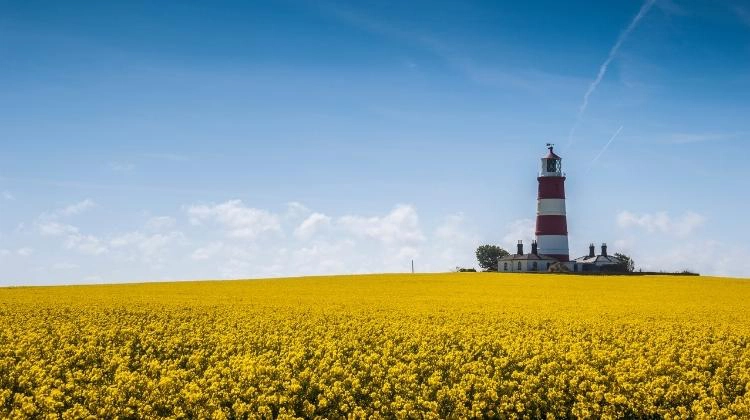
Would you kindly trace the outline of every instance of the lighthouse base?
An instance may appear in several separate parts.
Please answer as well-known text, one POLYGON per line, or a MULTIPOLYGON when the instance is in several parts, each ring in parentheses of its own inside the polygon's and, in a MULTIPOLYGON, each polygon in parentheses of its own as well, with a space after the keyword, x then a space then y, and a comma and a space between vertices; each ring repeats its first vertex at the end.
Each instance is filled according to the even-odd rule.
POLYGON ((569 258, 568 239, 567 235, 537 235, 536 239, 538 244, 538 253, 549 256, 554 258, 561 262, 567 262, 571 259, 569 258))

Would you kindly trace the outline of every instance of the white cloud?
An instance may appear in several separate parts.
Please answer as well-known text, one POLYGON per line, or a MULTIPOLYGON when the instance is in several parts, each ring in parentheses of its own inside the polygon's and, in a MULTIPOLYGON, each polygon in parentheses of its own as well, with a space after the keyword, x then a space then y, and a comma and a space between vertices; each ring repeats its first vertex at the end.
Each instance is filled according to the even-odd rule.
POLYGON ((422 254, 418 248, 410 246, 403 246, 398 249, 398 251, 395 255, 395 260, 403 260, 414 259, 420 256, 422 254))
POLYGON ((92 235, 84 235, 76 233, 68 236, 63 244, 66 249, 71 249, 87 255, 100 255, 108 252, 107 246, 98 238, 92 235))
POLYGON ((36 226, 40 234, 46 236, 74 235, 78 234, 79 231, 77 227, 67 224, 60 223, 56 221, 52 220, 41 220, 36 223, 36 226))
POLYGON ((11 251, 7 249, 0 249, 0 257, 2 257, 7 256, 11 254, 11 251))
POLYGON ((173 245, 183 242, 185 240, 185 236, 182 232, 176 231, 165 233, 146 234, 139 231, 130 232, 114 237, 109 241, 109 245, 115 249, 126 250, 130 249, 135 251, 136 255, 130 254, 125 257, 129 259, 137 258, 145 262, 158 262, 162 261, 164 253, 170 250, 173 245))
POLYGON ((459 264, 472 265, 474 249, 478 240, 475 234, 466 229, 464 216, 460 214, 448 216, 430 235, 426 235, 421 228, 416 210, 410 205, 400 205, 383 215, 348 215, 336 218, 317 212, 312 212, 302 205, 294 205, 298 209, 304 209, 308 215, 304 220, 298 221, 277 214, 284 230, 292 231, 294 235, 279 235, 260 237, 254 242, 243 241, 239 238, 223 236, 209 238, 205 245, 199 244, 190 255, 191 261, 199 261, 202 266, 214 265, 221 276, 235 278, 265 276, 344 273, 405 272, 410 269, 410 260, 415 259, 418 271, 447 271, 459 264))
POLYGON ((138 247, 143 253, 145 255, 151 256, 169 248, 172 243, 180 241, 184 239, 184 235, 180 232, 171 232, 167 234, 160 234, 148 235, 143 238, 138 245, 138 247))
MULTIPOLYGON (((35 224, 40 233, 51 236, 61 235, 67 233, 75 233, 79 230, 74 226, 58 222, 59 219, 80 214, 90 209, 96 205, 94 201, 88 198, 79 202, 60 208, 48 213, 42 213, 37 219, 35 224)), ((23 230, 24 224, 20 223, 18 230, 23 230)))
POLYGON ((160 216, 156 217, 151 217, 146 223, 146 229, 153 230, 160 230, 169 229, 175 226, 176 222, 175 218, 168 216, 160 216))
POLYGON ((287 207, 286 218, 291 219, 297 219, 309 215, 310 209, 298 202, 288 202, 287 207))
POLYGON ((297 238, 305 240, 309 239, 322 229, 330 226, 331 218, 321 213, 313 213, 308 217, 295 229, 294 234, 297 238))
MULTIPOLYGON (((71 251, 88 256, 107 256, 97 262, 89 258, 86 267, 104 264, 108 270, 128 272, 128 269, 114 269, 119 264, 131 264, 138 261, 140 268, 158 270, 171 262, 173 270, 179 270, 178 261, 172 253, 187 241, 185 235, 179 231, 167 231, 177 223, 172 216, 159 216, 148 219, 142 229, 114 235, 97 236, 83 232, 79 227, 60 221, 66 216, 80 214, 95 205, 92 200, 88 199, 60 209, 40 215, 34 225, 36 232, 43 236, 60 237, 62 249, 71 251)), ((80 261, 67 261, 72 265, 80 261)), ((52 269, 56 268, 52 265, 48 265, 52 269)))
POLYGON ((701 237, 697 229, 705 223, 705 219, 702 215, 689 211, 678 217, 672 217, 666 212, 639 214, 623 211, 617 215, 617 225, 626 231, 624 237, 615 241, 613 252, 622 252, 632 256, 638 268, 648 271, 677 271, 688 270, 705 274, 728 276, 746 276, 750 271, 750 250, 743 244, 732 244, 710 238, 701 237), (643 232, 662 235, 644 235, 643 232))
POLYGON ((201 247, 197 249, 191 254, 191 259, 200 261, 211 259, 219 253, 224 249, 224 244, 221 242, 212 242, 205 246, 201 247))
POLYGON ((535 237, 535 221, 531 219, 526 218, 522 219, 519 219, 512 222, 506 227, 506 233, 503 237, 502 242, 503 248, 512 253, 516 253, 516 245, 518 240, 522 240, 526 244, 530 244, 535 237))
POLYGON ((22 257, 26 257, 31 256, 34 252, 33 248, 28 247, 25 247, 18 249, 16 253, 20 256, 22 257))
POLYGON ((140 242, 145 236, 139 232, 130 232, 115 237, 109 241, 110 245, 114 247, 122 247, 127 246, 134 245, 140 242))
POLYGON ((642 246, 634 246, 633 257, 637 266, 646 271, 678 271, 687 270, 698 273, 722 276, 746 276, 750 271, 750 250, 741 246, 734 246, 717 240, 693 240, 689 241, 683 241, 667 246, 655 252, 642 249, 642 246))
MULTIPOLYGON (((40 217, 34 224, 34 231, 42 237, 57 238, 68 255, 62 261, 79 266, 78 271, 55 265, 61 258, 44 261, 41 249, 33 254, 40 267, 47 267, 47 275, 58 269, 58 278, 76 281, 94 272, 109 280, 204 278, 242 278, 299 275, 390 272, 408 272, 413 258, 417 272, 447 271, 457 266, 476 267, 474 252, 483 239, 469 218, 460 213, 446 215, 435 224, 424 226, 416 209, 410 205, 398 205, 383 214, 351 214, 339 216, 317 212, 297 203, 275 213, 268 210, 248 207, 237 199, 218 204, 185 206, 184 211, 195 225, 186 225, 182 231, 174 230, 177 222, 171 215, 150 218, 138 229, 112 234, 93 235, 57 216, 40 217), (211 224, 220 228, 207 229, 211 224)), ((639 231, 691 233, 702 223, 703 217, 691 212, 674 218, 656 213, 646 215, 623 212, 618 216, 619 224, 629 230, 620 233, 620 242, 614 242, 613 252, 628 247, 639 266, 682 269, 682 261, 690 261, 684 256, 699 250, 704 244, 668 256, 675 262, 661 265, 656 255, 666 255, 666 251, 655 252, 652 244, 663 239, 655 235, 644 243, 637 243, 639 231)), ((527 241, 533 238, 534 219, 519 219, 507 225, 502 235, 503 245, 512 252, 518 239, 527 241)), ((700 272, 737 273, 737 269, 719 253, 709 261, 701 262, 700 272)), ((11 250, 3 255, 31 254, 31 250, 19 253, 17 248, 5 247, 11 250)), ((668 242, 671 237, 666 234, 662 241, 668 242)))
POLYGON ((3 191, 1 195, 4 200, 11 201, 15 200, 15 198, 11 193, 7 191, 3 191))
POLYGON ((194 250, 190 256, 193 261, 198 261, 204 266, 211 264, 215 265, 214 272, 221 278, 240 278, 257 277, 265 275, 270 276, 279 276, 291 270, 292 261, 285 261, 285 265, 279 264, 280 258, 285 252, 285 248, 270 249, 256 245, 251 242, 243 241, 237 241, 233 243, 227 243, 220 241, 215 241, 194 250))
POLYGON ((69 216, 79 214, 94 206, 94 202, 89 199, 65 207, 50 214, 44 214, 40 216, 35 225, 39 233, 43 236, 64 236, 63 247, 69 250, 74 250, 87 255, 100 255, 106 253, 108 249, 101 239, 93 235, 81 233, 79 228, 70 224, 62 223, 57 220, 62 216, 69 216))
POLYGON ((84 200, 67 206, 59 210, 57 214, 65 216, 70 216, 79 214, 84 212, 90 209, 95 206, 95 202, 88 198, 84 200))
POLYGON ((465 218, 462 213, 457 213, 459 214, 450 215, 446 217, 443 223, 438 226, 435 231, 435 235, 437 238, 449 241, 463 240, 467 237, 467 233, 463 227, 463 225, 465 218))
MULTIPOLYGON (((58 210, 50 214, 43 214, 36 223, 37 231, 44 236, 64 236, 63 247, 69 250, 73 250, 86 255, 98 255, 107 254, 112 247, 122 249, 126 247, 134 248, 144 261, 150 261, 175 241, 185 237, 179 232, 145 234, 138 231, 130 232, 113 237, 108 240, 89 234, 82 233, 79 228, 70 224, 62 223, 57 220, 63 215, 68 216, 82 213, 95 205, 92 200, 88 199, 58 210)), ((146 229, 153 231, 162 230, 173 226, 176 222, 174 218, 167 216, 150 218, 146 223, 146 229)))
MULTIPOLYGON (((311 211, 299 203, 292 203, 284 214, 266 213, 280 222, 280 231, 288 230, 294 233, 290 236, 280 235, 257 237, 254 242, 243 241, 240 237, 229 235, 211 238, 205 245, 199 245, 190 255, 191 260, 200 261, 203 266, 213 264, 221 277, 240 278, 245 277, 392 271, 408 271, 410 259, 425 257, 427 243, 419 225, 419 218, 413 206, 401 205, 382 216, 349 215, 337 218, 311 211), (300 216, 306 216, 303 220, 299 220, 300 216)), ((197 211, 194 205, 191 214, 197 224, 216 216, 215 206, 206 206, 197 211)), ((448 263, 442 268, 447 270, 452 266, 448 263)))
POLYGON ((204 221, 209 220, 224 226, 229 237, 248 239, 254 239, 263 233, 272 232, 281 232, 281 224, 278 216, 267 211, 244 206, 241 200, 231 200, 229 201, 215 205, 195 205, 189 206, 187 210, 192 224, 199 225, 204 221))
POLYGON ((86 199, 81 201, 56 210, 51 213, 45 213, 39 216, 35 223, 38 233, 44 236, 64 236, 63 248, 70 250, 74 250, 87 255, 98 255, 106 253, 108 249, 101 239, 93 235, 81 233, 79 228, 73 225, 60 222, 59 219, 68 216, 72 216, 80 214, 95 206, 94 200, 86 199))
POLYGON ((658 232, 682 237, 690 235, 692 233, 705 222, 705 217, 697 213, 690 211, 686 212, 680 218, 673 218, 666 212, 637 214, 626 211, 622 211, 617 216, 617 225, 621 228, 626 229, 635 227, 643 229, 650 233, 658 232))
POLYGON ((475 250, 480 243, 480 237, 469 224, 463 212, 447 216, 436 228, 429 242, 430 245, 425 253, 432 261, 423 267, 421 263, 419 269, 426 269, 442 271, 455 268, 456 266, 467 267, 473 267, 476 263, 475 250))
POLYGON ((627 238, 622 238, 615 240, 614 245, 614 249, 627 254, 634 248, 635 240, 631 236, 627 238))
POLYGON ((352 271, 351 258, 342 258, 342 256, 349 256, 356 247, 356 242, 350 239, 345 239, 336 241, 319 241, 314 244, 297 249, 292 252, 289 258, 293 261, 297 269, 312 274, 343 273, 352 271))
POLYGON ((336 223, 350 234, 361 237, 366 237, 378 240, 385 244, 408 243, 418 243, 424 241, 425 238, 419 227, 419 219, 416 211, 411 205, 397 205, 387 216, 379 217, 345 216, 340 218, 336 223))

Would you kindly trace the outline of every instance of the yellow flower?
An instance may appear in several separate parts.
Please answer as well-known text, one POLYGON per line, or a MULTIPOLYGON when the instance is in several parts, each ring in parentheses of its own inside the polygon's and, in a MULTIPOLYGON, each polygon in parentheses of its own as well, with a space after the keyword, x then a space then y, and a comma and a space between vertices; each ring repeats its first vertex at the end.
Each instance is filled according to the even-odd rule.
POLYGON ((750 418, 750 282, 717 278, 511 275, 478 273, 470 276, 449 274, 353 276, 243 281, 0 289, 0 418, 156 418, 434 418, 495 417, 561 418, 578 417, 750 418))

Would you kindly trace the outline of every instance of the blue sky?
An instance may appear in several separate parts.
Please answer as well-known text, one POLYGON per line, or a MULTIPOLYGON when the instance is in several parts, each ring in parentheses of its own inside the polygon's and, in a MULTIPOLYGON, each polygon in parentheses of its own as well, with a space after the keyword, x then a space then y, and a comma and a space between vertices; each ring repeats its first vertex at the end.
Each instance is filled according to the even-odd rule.
POLYGON ((81 2, 0 1, 0 282, 4 285, 248 277, 408 270, 412 258, 420 271, 439 271, 475 264, 473 252, 479 243, 496 243, 511 249, 517 239, 531 240, 535 208, 537 167, 546 142, 555 142, 566 172, 571 255, 584 255, 588 242, 608 242, 611 250, 629 253, 645 269, 691 269, 708 274, 750 276, 750 227, 746 214, 750 201, 744 191, 750 128, 750 7, 742 1, 472 2, 355 2, 282 0, 250 2, 81 2))

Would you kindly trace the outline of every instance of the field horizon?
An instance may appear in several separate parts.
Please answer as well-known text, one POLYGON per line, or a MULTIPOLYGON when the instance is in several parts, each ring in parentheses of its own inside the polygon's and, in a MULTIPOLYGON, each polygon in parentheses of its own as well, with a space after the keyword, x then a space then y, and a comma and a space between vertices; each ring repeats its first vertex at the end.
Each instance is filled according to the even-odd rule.
POLYGON ((480 276, 484 275, 507 276, 512 277, 517 276, 524 277, 529 275, 540 276, 586 278, 624 278, 667 277, 736 280, 750 280, 750 277, 714 275, 705 275, 698 273, 687 274, 663 272, 629 273, 589 273, 585 274, 565 273, 493 272, 458 272, 454 271, 436 272, 395 272, 336 274, 320 274, 281 276, 251 277, 221 278, 155 279, 136 279, 112 282, 103 279, 99 282, 91 282, 81 283, 77 282, 41 284, 14 284, 0 285, 0 289, 43 288, 68 287, 107 286, 159 284, 208 283, 237 282, 316 279, 347 278, 370 277, 375 278, 381 276, 431 276, 442 275, 449 276, 453 275, 480 276))

